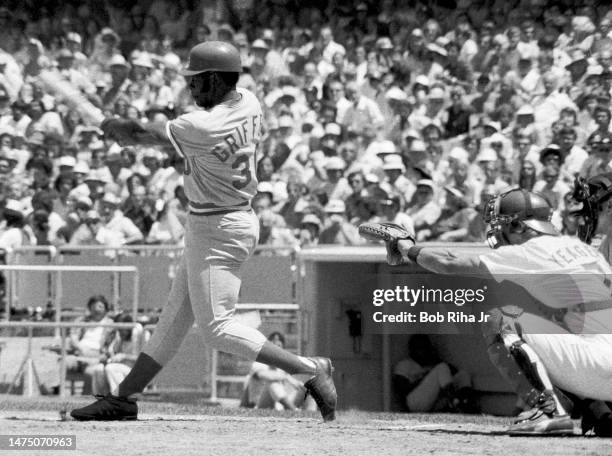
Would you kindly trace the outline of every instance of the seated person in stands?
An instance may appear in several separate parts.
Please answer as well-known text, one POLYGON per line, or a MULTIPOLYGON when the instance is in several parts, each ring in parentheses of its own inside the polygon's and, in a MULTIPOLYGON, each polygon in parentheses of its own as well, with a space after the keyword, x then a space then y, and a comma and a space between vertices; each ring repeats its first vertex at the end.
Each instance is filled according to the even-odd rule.
MULTIPOLYGON (((256 408, 272 408, 278 410, 296 410, 300 408, 307 410, 317 410, 315 405, 313 409, 314 401, 310 400, 306 402, 303 383, 284 371, 258 362, 254 362, 246 382, 241 403, 241 407, 256 408)), ((282 349, 285 345, 285 338, 280 332, 272 332, 267 339, 282 349)))
MULTIPOLYGON (((109 328, 102 326, 77 328, 73 331, 71 331, 67 340, 67 351, 69 354, 66 358, 66 368, 68 372, 84 373, 87 377, 91 378, 95 367, 106 358, 105 354, 106 344, 109 332, 109 328)), ((83 322, 98 322, 102 324, 112 323, 113 321, 109 316, 110 306, 106 298, 101 295, 95 295, 90 297, 87 303, 88 315, 76 321, 83 322)), ((87 382, 83 392, 85 395, 88 391, 87 382)))
POLYGON ((430 340, 427 335, 417 334, 411 337, 409 343, 409 357, 398 362, 394 369, 392 378, 394 392, 401 408, 406 411, 413 412, 444 412, 455 411, 468 412, 473 411, 471 381, 466 371, 459 371, 453 374, 454 369, 446 363, 439 360, 438 356, 430 340))
MULTIPOLYGON (((120 329, 113 331, 108 339, 108 343, 105 349, 105 353, 102 357, 100 363, 93 367, 92 372, 93 377, 92 386, 93 394, 98 395, 117 394, 117 388, 119 384, 129 372, 134 365, 137 355, 142 349, 146 341, 148 334, 144 329, 142 325, 138 324, 131 329, 120 329)), ((129 313, 123 312, 113 318, 115 323, 130 323, 134 320, 129 313)))

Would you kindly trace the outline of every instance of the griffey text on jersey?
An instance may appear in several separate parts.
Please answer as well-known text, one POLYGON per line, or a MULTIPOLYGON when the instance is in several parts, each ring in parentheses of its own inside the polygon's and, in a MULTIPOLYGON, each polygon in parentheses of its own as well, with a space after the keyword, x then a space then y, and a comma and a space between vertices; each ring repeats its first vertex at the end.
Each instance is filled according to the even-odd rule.
POLYGON ((224 140, 229 147, 232 154, 236 153, 239 149, 244 147, 251 143, 257 144, 261 137, 262 123, 263 115, 257 115, 255 116, 251 116, 235 127, 230 134, 225 137, 224 140))

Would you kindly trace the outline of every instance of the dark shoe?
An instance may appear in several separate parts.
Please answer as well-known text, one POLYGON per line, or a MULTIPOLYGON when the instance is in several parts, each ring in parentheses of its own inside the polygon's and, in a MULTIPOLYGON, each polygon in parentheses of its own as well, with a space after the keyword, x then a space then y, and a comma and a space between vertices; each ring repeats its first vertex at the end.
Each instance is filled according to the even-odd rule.
POLYGON ((568 415, 555 415, 546 413, 539 409, 535 408, 522 413, 514 424, 509 427, 507 431, 508 435, 572 435, 574 432, 573 423, 568 415))
POLYGON ((591 433, 591 431, 598 437, 612 437, 612 415, 607 414, 597 419, 590 410, 586 410, 583 415, 581 422, 581 427, 582 435, 586 435, 591 433))
POLYGON ((94 420, 97 421, 111 421, 136 420, 138 409, 136 402, 126 398, 109 395, 104 396, 96 395, 97 401, 85 407, 78 409, 71 410, 71 415, 75 420, 84 421, 94 420))
POLYGON ((305 383, 305 387, 307 391, 314 399, 322 415, 325 422, 335 420, 335 411, 337 403, 337 395, 332 376, 333 368, 330 358, 312 357, 311 360, 316 363, 317 369, 315 376, 305 383))

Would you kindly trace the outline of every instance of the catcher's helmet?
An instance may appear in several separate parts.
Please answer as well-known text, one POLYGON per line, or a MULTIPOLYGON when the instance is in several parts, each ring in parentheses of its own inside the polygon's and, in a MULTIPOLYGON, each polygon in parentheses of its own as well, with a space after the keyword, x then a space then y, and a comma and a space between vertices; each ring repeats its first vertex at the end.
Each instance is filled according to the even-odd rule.
POLYGON ((242 72, 242 66, 239 52, 232 44, 220 41, 206 41, 195 46, 190 50, 188 66, 179 73, 185 76, 190 76, 205 72, 219 71, 220 72, 242 72))
POLYGON ((556 236, 560 234, 550 221, 553 211, 546 199, 540 194, 521 189, 513 189, 489 200, 484 209, 484 219, 490 226, 487 236, 487 241, 492 248, 496 248, 505 243, 503 229, 514 224, 522 224, 538 233, 556 236))
POLYGON ((590 243, 594 234, 602 204, 612 197, 612 173, 604 173, 592 177, 587 180, 583 178, 577 178, 574 184, 574 188, 572 196, 573 204, 570 210, 571 214, 582 218, 578 226, 578 235, 581 240, 587 243, 590 243))

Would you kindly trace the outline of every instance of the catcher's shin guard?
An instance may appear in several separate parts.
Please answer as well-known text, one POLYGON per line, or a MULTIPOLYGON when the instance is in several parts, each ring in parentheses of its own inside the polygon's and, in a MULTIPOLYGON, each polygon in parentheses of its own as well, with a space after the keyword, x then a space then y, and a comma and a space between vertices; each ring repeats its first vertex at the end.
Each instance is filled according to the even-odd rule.
POLYGON ((527 380, 533 389, 523 398, 528 405, 532 407, 536 407, 547 413, 553 413, 563 415, 566 413, 559 399, 554 391, 552 383, 539 357, 532 348, 517 336, 513 337, 510 335, 506 337, 511 344, 509 348, 510 353, 518 365, 525 374, 527 380))

